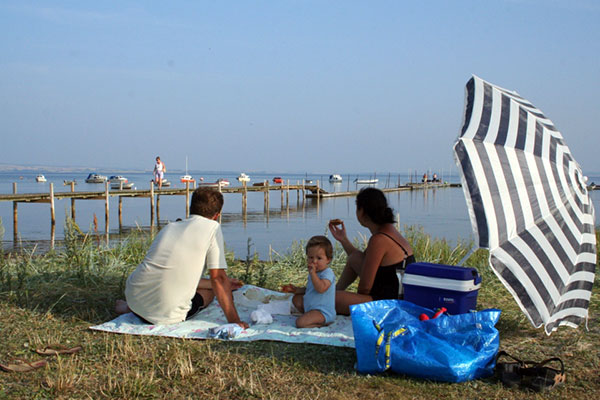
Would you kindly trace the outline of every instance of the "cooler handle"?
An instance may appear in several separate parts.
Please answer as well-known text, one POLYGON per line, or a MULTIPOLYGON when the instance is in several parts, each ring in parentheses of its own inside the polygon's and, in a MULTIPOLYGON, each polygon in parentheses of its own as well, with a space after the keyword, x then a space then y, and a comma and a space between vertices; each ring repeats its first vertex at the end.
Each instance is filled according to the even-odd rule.
POLYGON ((471 272, 472 272, 474 281, 475 286, 476 285, 481 283, 482 279, 477 270, 478 269, 473 268, 471 272))

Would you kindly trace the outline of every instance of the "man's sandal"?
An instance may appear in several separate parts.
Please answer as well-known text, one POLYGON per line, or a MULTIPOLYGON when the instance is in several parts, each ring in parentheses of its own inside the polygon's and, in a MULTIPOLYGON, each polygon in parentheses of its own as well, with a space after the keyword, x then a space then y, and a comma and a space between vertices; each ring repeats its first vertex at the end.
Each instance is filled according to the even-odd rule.
POLYGON ((501 350, 496 357, 496 362, 495 377, 499 380, 506 386, 511 388, 520 387, 527 388, 539 392, 550 390, 559 385, 563 384, 565 381, 564 365, 561 359, 557 357, 551 358, 538 363, 533 361, 523 361, 501 350), (545 365, 552 362, 559 362, 561 367, 560 370, 546 366, 545 365), (509 362, 499 362, 500 357, 505 356, 513 360, 509 362))
POLYGON ((26 372, 41 368, 47 365, 47 360, 44 359, 30 362, 25 360, 19 359, 15 359, 9 363, 3 364, 0 363, 0 369, 7 372, 26 372))
POLYGON ((35 349, 35 352, 41 355, 50 355, 69 354, 73 354, 78 352, 82 350, 82 346, 77 346, 70 348, 63 345, 57 344, 49 345, 43 348, 35 349))

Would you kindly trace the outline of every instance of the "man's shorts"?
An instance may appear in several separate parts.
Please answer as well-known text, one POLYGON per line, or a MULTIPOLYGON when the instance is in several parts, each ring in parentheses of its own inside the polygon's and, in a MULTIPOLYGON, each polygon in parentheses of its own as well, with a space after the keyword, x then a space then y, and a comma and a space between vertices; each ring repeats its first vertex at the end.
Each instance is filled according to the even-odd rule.
MULTIPOLYGON (((192 299, 192 305, 186 316, 186 320, 190 319, 192 317, 198 312, 202 309, 204 308, 204 300, 200 294, 196 293, 192 299)), ((142 320, 141 321, 147 324, 154 325, 153 323, 148 321, 136 313, 134 312, 132 313, 135 315, 142 320)))

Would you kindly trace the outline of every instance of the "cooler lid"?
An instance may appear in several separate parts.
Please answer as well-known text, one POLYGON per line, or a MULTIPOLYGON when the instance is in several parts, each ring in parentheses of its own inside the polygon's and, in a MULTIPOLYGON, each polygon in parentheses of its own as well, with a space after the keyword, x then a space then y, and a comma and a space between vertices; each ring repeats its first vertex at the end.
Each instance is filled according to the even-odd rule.
POLYGON ((476 268, 445 265, 423 262, 417 262, 408 265, 404 274, 421 275, 431 277, 449 279, 468 281, 474 280, 475 284, 479 283, 481 279, 476 268))

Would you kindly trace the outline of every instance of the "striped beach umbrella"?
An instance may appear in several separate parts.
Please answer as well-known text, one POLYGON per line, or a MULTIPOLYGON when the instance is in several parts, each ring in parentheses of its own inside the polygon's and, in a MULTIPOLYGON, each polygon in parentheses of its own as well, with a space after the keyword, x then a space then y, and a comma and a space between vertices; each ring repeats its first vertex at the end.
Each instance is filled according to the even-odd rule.
POLYGON ((537 327, 544 325, 547 335, 562 325, 576 327, 588 318, 588 308, 595 273, 596 257, 596 242, 594 226, 594 210, 581 169, 572 156, 561 134, 542 112, 515 92, 500 88, 475 76, 466 84, 466 99, 463 125, 458 139, 454 146, 455 158, 460 171, 473 229, 480 247, 490 249, 489 263, 492 269, 512 295, 533 325, 537 327))

